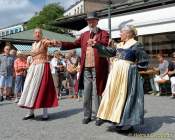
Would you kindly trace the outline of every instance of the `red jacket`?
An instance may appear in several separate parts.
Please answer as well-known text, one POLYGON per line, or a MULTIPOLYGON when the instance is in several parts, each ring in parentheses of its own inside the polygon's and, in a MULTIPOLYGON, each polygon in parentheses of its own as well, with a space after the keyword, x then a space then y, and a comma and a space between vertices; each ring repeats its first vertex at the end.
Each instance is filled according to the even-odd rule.
MULTIPOLYGON (((86 53, 87 45, 88 47, 87 41, 89 40, 90 32, 88 31, 84 33, 74 42, 62 42, 62 45, 61 50, 68 50, 77 48, 81 48, 81 66, 80 71, 79 84, 79 88, 82 89, 83 89, 83 74, 85 62, 86 53)), ((108 73, 108 62, 106 58, 100 57, 100 56, 96 48, 94 48, 95 62, 96 76, 96 80, 97 94, 101 96, 104 89, 106 85, 108 73)), ((99 29, 97 33, 96 34, 96 40, 98 44, 103 44, 101 45, 107 46, 108 44, 109 39, 109 35, 106 31, 99 29)))

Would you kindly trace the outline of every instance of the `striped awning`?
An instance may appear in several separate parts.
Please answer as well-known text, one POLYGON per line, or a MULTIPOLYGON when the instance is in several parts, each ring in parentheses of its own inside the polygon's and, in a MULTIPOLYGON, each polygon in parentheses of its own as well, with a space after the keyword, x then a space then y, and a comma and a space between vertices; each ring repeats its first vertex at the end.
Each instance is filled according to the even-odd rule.
MULTIPOLYGON (((24 53, 29 53, 31 51, 32 45, 26 45, 14 44, 15 48, 19 51, 20 51, 24 53)), ((60 49, 59 48, 51 47, 49 47, 48 50, 49 54, 51 54, 55 51, 60 49)))

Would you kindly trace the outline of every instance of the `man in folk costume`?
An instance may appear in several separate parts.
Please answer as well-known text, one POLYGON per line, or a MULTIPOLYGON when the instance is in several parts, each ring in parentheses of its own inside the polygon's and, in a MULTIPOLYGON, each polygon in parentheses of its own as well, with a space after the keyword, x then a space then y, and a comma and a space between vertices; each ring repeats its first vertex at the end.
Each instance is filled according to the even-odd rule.
MULTIPOLYGON (((99 108, 100 100, 99 96, 100 97, 105 87, 107 79, 108 71, 108 62, 106 58, 101 58, 97 50, 98 49, 93 49, 91 45, 92 45, 93 40, 96 40, 97 43, 100 44, 107 46, 109 38, 109 34, 105 31, 97 27, 98 22, 99 20, 97 17, 95 12, 92 12, 87 14, 87 16, 86 20, 88 24, 90 30, 83 33, 75 42, 71 43, 72 42, 67 42, 57 41, 57 45, 60 46, 62 50, 66 50, 73 49, 81 47, 81 61, 80 74, 79 79, 80 77, 79 84, 79 89, 84 89, 84 99, 83 103, 84 113, 84 118, 82 122, 83 124, 87 124, 91 121, 92 109, 92 95, 94 95, 95 111, 96 114, 99 108)), ((100 125, 101 121, 100 119, 96 119, 96 125, 100 125)))
POLYGON ((30 109, 29 114, 28 114, 22 119, 26 120, 34 118, 34 109, 44 108, 43 109, 43 115, 42 120, 47 120, 48 119, 47 108, 53 107, 57 107, 58 105, 58 101, 53 81, 51 73, 50 66, 47 59, 47 54, 48 46, 53 45, 55 41, 51 41, 47 39, 43 39, 42 34, 42 30, 38 28, 34 30, 34 37, 36 41, 33 43, 32 47, 31 56, 32 54, 33 61, 28 70, 28 72, 26 77, 22 94, 18 104, 21 107, 25 108, 30 109))

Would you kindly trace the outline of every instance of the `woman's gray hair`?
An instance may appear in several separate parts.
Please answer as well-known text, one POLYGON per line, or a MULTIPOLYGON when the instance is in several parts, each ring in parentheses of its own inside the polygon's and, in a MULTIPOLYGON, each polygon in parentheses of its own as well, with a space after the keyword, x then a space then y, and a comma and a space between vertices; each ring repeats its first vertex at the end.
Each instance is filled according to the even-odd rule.
POLYGON ((137 29, 132 25, 124 25, 121 29, 121 31, 127 31, 132 32, 134 36, 137 36, 137 29))
POLYGON ((38 27, 37 26, 34 30, 34 32, 38 31, 42 34, 43 34, 42 31, 42 29, 38 27))

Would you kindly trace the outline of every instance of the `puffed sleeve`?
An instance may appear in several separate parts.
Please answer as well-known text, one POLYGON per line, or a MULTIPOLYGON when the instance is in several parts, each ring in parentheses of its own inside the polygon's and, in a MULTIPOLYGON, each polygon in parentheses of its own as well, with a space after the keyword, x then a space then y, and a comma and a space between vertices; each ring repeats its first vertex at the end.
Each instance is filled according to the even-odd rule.
POLYGON ((107 47, 101 44, 96 44, 98 45, 93 46, 93 48, 96 48, 100 54, 101 57, 112 57, 116 56, 116 48, 107 47))
POLYGON ((136 43, 132 49, 136 51, 136 60, 138 69, 143 70, 148 68, 149 62, 149 57, 147 53, 146 53, 142 44, 138 42, 139 43, 136 43))

